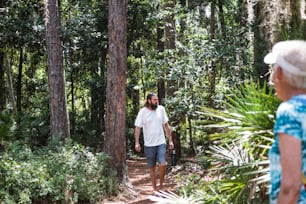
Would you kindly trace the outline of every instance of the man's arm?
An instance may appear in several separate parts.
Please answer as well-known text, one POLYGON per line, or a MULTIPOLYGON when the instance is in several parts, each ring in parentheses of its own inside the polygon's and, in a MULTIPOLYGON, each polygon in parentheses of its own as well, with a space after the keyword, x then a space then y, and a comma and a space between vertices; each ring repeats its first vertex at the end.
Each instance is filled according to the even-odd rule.
POLYGON ((141 148, 139 142, 140 131, 140 127, 135 126, 135 134, 134 132, 135 136, 135 150, 138 152, 140 152, 141 148))
POLYGON ((166 133, 167 139, 168 137, 169 145, 169 149, 173 149, 174 148, 173 139, 172 141, 172 136, 169 123, 167 122, 163 125, 164 127, 164 129, 166 133))

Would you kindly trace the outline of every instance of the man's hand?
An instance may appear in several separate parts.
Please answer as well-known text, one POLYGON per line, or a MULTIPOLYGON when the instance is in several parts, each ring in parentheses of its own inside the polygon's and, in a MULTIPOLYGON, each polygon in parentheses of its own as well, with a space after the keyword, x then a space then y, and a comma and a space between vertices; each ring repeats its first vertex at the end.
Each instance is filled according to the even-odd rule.
POLYGON ((169 149, 174 149, 174 145, 172 141, 170 142, 169 143, 169 149))
POLYGON ((142 151, 141 150, 140 144, 138 143, 136 144, 135 145, 135 150, 138 152, 142 151))

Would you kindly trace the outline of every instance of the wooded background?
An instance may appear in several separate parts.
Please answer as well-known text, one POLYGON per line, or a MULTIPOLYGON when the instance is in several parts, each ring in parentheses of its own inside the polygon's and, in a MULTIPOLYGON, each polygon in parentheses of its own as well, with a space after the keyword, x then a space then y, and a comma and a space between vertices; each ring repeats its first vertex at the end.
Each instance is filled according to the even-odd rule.
POLYGON ((305 0, 221 0, 187 1, 112 0, 106 1, 86 0, 0 0, 0 101, 1 121, 7 120, 12 125, 9 132, 1 122, 0 138, 2 144, 17 139, 33 146, 45 146, 50 138, 63 140, 68 137, 98 151, 105 151, 113 157, 112 167, 116 169, 119 177, 123 178, 126 155, 133 153, 134 141, 133 131, 135 118, 147 93, 157 92, 161 104, 165 105, 170 118, 175 146, 179 156, 186 153, 195 153, 207 134, 195 124, 202 117, 198 113, 200 107, 224 108, 222 101, 228 92, 246 81, 259 81, 262 86, 268 79, 268 66, 263 64, 263 58, 275 42, 287 39, 306 39, 306 5, 305 0))

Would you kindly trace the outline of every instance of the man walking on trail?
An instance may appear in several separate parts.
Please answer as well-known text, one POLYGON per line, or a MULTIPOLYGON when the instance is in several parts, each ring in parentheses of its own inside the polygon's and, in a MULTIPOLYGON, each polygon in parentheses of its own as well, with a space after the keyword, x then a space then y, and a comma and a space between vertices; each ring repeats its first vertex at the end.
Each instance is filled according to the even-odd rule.
POLYGON ((163 186, 164 178, 166 170, 166 144, 165 133, 168 138, 169 144, 169 148, 172 149, 174 148, 169 124, 168 123, 169 120, 166 113, 165 108, 158 103, 158 98, 156 94, 152 93, 147 95, 146 101, 143 108, 139 112, 136 119, 135 124, 135 150, 139 152, 142 150, 139 143, 140 128, 143 128, 144 142, 144 151, 147 161, 148 166, 150 169, 150 175, 151 181, 154 191, 159 190, 162 190, 163 186), (159 165, 159 171, 160 185, 158 189, 156 185, 156 176, 155 172, 156 166, 157 161, 159 165))

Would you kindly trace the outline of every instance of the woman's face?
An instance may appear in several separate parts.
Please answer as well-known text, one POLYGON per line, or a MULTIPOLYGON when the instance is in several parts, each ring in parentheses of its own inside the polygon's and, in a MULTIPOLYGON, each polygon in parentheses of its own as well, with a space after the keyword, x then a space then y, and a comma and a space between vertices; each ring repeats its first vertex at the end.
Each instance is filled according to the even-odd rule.
POLYGON ((285 100, 285 94, 284 96, 286 89, 286 85, 284 80, 284 76, 281 69, 282 68, 277 65, 273 65, 272 67, 271 74, 271 79, 272 83, 274 86, 277 96, 280 100, 285 100))

